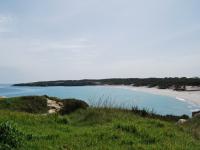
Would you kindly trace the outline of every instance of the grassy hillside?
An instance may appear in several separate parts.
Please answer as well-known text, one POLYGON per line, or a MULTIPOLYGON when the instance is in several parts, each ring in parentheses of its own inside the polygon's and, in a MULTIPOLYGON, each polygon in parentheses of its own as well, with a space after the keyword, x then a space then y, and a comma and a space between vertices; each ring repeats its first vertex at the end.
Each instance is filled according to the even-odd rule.
POLYGON ((200 118, 195 118, 191 119, 184 125, 178 125, 173 121, 163 121, 155 118, 143 117, 135 114, 131 111, 126 110, 103 108, 89 108, 84 110, 80 109, 72 113, 63 116, 55 114, 50 115, 34 114, 9 110, 0 110, 0 149, 8 149, 9 145, 12 145, 16 149, 25 150, 29 149, 46 150, 50 149, 55 150, 84 150, 84 149, 88 150, 117 149, 115 150, 142 149, 148 150, 155 149, 166 150, 170 149, 187 150, 198 150, 200 146, 200 118))

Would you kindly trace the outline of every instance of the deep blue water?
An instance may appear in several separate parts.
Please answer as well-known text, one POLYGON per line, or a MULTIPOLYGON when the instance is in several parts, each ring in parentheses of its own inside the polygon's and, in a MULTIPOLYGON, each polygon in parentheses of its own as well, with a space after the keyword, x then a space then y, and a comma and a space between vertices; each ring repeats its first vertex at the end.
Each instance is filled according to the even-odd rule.
POLYGON ((61 98, 75 98, 83 100, 93 105, 102 104, 102 102, 116 107, 121 106, 128 108, 130 108, 134 106, 138 106, 140 108, 146 108, 160 114, 168 114, 179 115, 186 114, 191 116, 191 112, 196 109, 200 109, 200 106, 185 102, 174 99, 176 98, 165 96, 161 96, 147 93, 143 92, 134 91, 126 89, 122 89, 118 88, 102 86, 88 86, 66 87, 15 87, 8 85, 0 85, 0 96, 12 97, 16 96, 29 95, 46 95, 53 96, 61 98))

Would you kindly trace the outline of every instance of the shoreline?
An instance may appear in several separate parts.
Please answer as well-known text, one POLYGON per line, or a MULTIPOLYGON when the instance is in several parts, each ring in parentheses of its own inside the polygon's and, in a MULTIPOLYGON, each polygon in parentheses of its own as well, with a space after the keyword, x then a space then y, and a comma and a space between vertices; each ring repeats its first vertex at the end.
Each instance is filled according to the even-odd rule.
POLYGON ((135 91, 144 92, 157 95, 168 96, 172 97, 180 101, 182 101, 194 104, 200 106, 200 91, 175 91, 171 89, 160 89, 153 87, 154 88, 143 87, 139 87, 124 85, 114 86, 116 85, 108 85, 108 86, 116 88, 128 89, 129 90, 135 91))

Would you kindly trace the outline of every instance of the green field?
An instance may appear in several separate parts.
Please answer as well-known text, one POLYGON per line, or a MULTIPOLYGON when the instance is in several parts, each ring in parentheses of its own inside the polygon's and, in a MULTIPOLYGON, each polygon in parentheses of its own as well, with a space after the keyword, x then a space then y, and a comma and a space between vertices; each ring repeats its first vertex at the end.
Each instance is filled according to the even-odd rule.
MULTIPOLYGON (((53 114, 49 115, 42 113, 47 109, 40 107, 39 113, 34 113, 20 112, 20 107, 23 107, 24 112, 25 106, 20 103, 20 98, 4 99, 0 100, 0 149, 39 150, 85 150, 105 150, 109 149, 120 150, 143 150, 153 150, 151 149, 160 150, 198 150, 200 147, 200 118, 195 118, 191 119, 186 123, 182 125, 176 125, 176 121, 166 121, 149 117, 143 117, 128 110, 105 108, 95 108, 79 109, 69 114, 65 115, 53 114), (15 106, 15 109, 11 109, 15 106)), ((33 105, 39 107, 35 102, 33 105)))

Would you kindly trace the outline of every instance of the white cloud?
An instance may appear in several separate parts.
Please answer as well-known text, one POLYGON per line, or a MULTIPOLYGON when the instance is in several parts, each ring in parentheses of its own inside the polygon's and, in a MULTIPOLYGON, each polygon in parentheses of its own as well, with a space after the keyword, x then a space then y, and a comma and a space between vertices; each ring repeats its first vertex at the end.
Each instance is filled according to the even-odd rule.
POLYGON ((30 52, 35 53, 53 53, 68 52, 77 53, 75 52, 80 52, 86 49, 88 50, 90 49, 94 49, 96 47, 95 44, 93 44, 87 41, 88 42, 83 41, 79 41, 79 39, 77 40, 72 40, 54 41, 47 41, 29 40, 28 49, 26 49, 30 52))
POLYGON ((9 16, 0 15, 0 23, 7 23, 13 20, 12 19, 10 16, 9 16))
POLYGON ((0 14, 0 33, 9 32, 10 32, 9 24, 10 25, 12 23, 13 19, 11 16, 3 15, 0 14))
POLYGON ((167 1, 154 0, 150 1, 122 0, 115 1, 97 0, 88 0, 84 1, 78 0, 61 0, 57 1, 51 0, 40 0, 30 1, 24 0, 20 3, 14 0, 16 2, 0 2, 0 67, 4 69, 0 69, 0 74, 5 70, 4 77, 0 78, 0 81, 10 81, 13 77, 7 77, 6 74, 15 76, 20 76, 25 75, 20 80, 26 80, 25 77, 31 80, 70 79, 79 78, 130 77, 173 75, 199 75, 200 72, 198 68, 200 53, 200 48, 199 44, 200 36, 199 2, 195 2, 185 1, 183 2, 171 0, 167 1), (20 73, 15 73, 17 69, 20 73))
POLYGON ((52 60, 54 60, 54 63, 62 65, 62 63, 66 63, 69 64, 73 63, 77 64, 84 63, 89 63, 93 61, 98 57, 99 53, 99 52, 94 44, 88 40, 85 42, 86 40, 80 42, 79 38, 77 38, 78 40, 72 39, 74 40, 52 41, 48 41, 36 39, 19 39, 21 38, 3 39, 4 38, 0 39, 0 44, 1 56, 0 63, 1 65, 6 64, 8 64, 12 66, 22 66, 26 67, 33 66, 31 65, 36 66, 40 65, 41 67, 40 63, 44 63, 43 65, 47 65, 52 64, 52 60), (8 61, 8 59, 6 58, 8 58, 13 61, 8 61), (11 44, 8 43, 13 43, 11 44))

